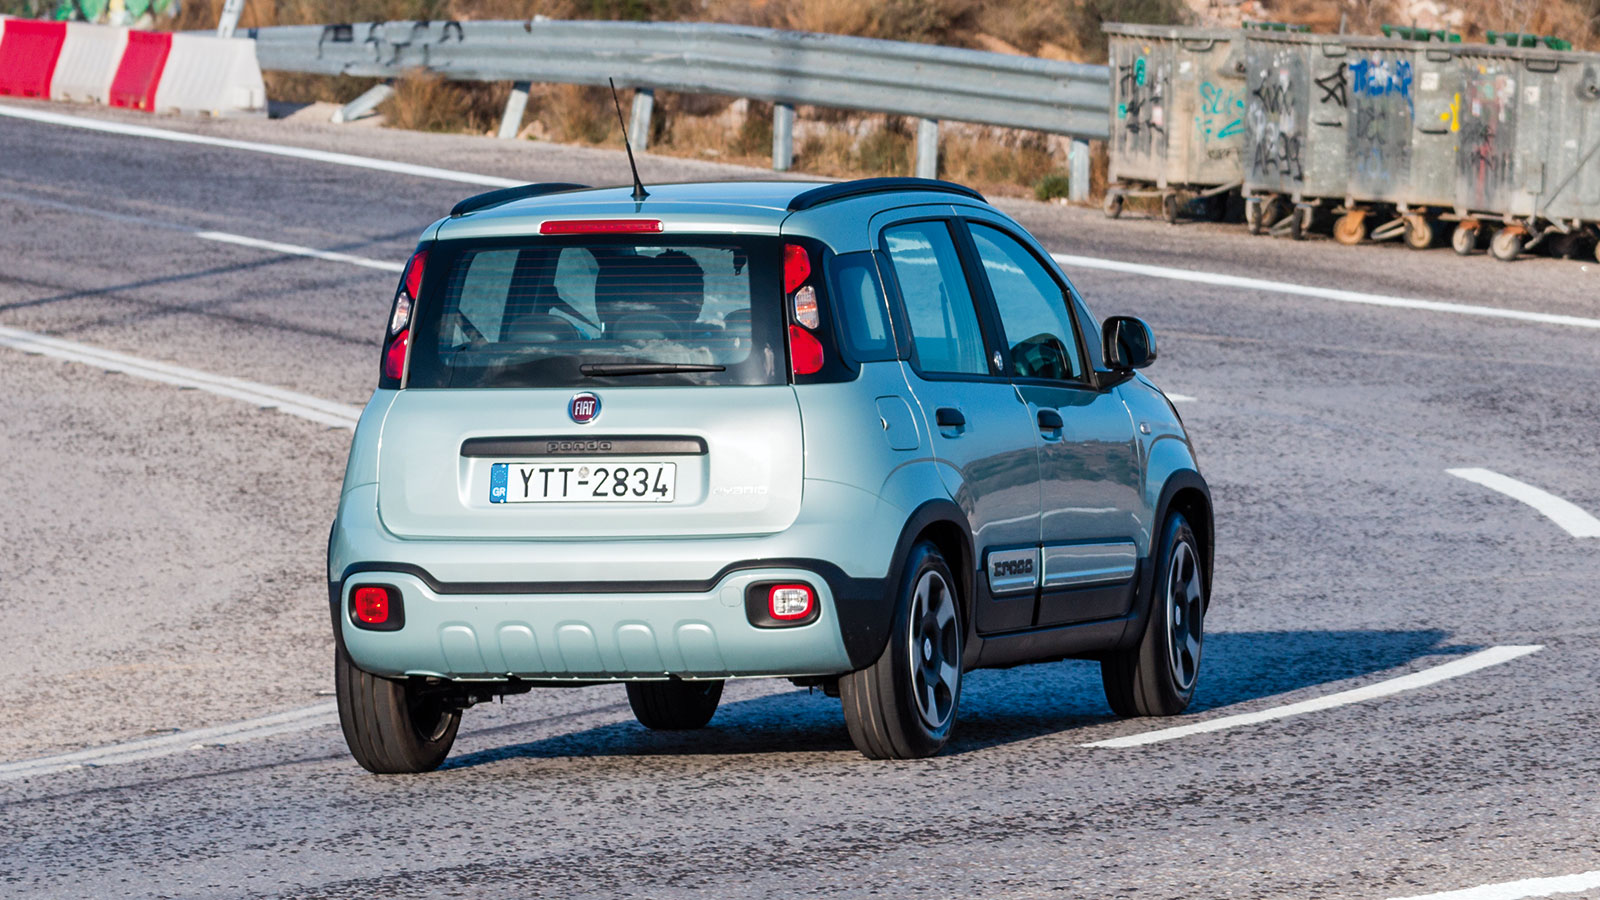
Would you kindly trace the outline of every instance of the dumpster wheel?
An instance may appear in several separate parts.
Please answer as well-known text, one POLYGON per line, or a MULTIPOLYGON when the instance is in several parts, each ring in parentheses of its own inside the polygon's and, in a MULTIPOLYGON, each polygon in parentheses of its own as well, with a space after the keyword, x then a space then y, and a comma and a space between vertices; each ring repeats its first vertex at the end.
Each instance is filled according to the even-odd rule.
POLYGON ((1464 220, 1457 224, 1452 234, 1451 240, 1452 248, 1458 255, 1465 256, 1470 255, 1477 247, 1480 230, 1477 220, 1464 220))
POLYGON ((1169 225, 1176 225, 1178 220, 1178 199, 1176 195, 1170 193, 1163 196, 1161 201, 1163 213, 1165 219, 1169 225))
POLYGON ((1524 246, 1525 232, 1519 226, 1507 226, 1497 231, 1491 242, 1490 249, 1493 256, 1499 260, 1508 262, 1514 260, 1522 253, 1524 246))
POLYGON ((1361 243, 1367 237, 1366 210, 1351 210, 1342 215, 1335 223, 1333 229, 1333 235, 1336 241, 1344 245, 1353 246, 1361 243))
POLYGON ((1107 191, 1102 204, 1102 210, 1105 216, 1112 219, 1119 218, 1122 213, 1124 201, 1121 192, 1107 191))
POLYGON ((1408 247, 1418 250, 1425 250, 1431 248, 1434 244, 1436 236, 1435 222, 1421 214, 1413 213, 1405 216, 1404 240, 1408 247))

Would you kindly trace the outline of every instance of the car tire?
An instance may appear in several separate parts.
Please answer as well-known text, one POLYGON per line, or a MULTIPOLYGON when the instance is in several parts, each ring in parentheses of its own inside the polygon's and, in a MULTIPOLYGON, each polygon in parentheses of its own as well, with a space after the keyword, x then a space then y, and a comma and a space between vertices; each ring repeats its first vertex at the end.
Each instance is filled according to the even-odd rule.
POLYGON ((938 549, 931 542, 920 542, 910 550, 899 589, 893 627, 887 645, 874 664, 840 678, 839 690, 851 743, 864 755, 873 759, 908 759, 934 756, 945 746, 953 729, 959 698, 964 634, 955 579, 938 549))
POLYGON ((368 771, 378 774, 420 773, 435 770, 447 757, 459 729, 461 710, 445 704, 443 695, 426 695, 412 682, 385 678, 364 672, 352 662, 340 641, 335 652, 335 687, 340 722, 349 748, 356 761, 368 771))
POLYGON ((670 731, 700 729, 708 724, 718 708, 724 685, 723 681, 684 681, 675 679, 668 681, 630 682, 626 687, 630 705, 639 723, 650 729, 670 731))
POLYGON ((1178 715, 1191 703, 1197 683, 1203 643, 1203 621, 1206 604, 1206 585, 1199 548, 1190 525, 1182 515, 1174 512, 1168 519, 1162 533, 1149 614, 1142 639, 1134 648, 1113 653, 1100 661, 1105 696, 1114 712, 1123 717, 1178 715))

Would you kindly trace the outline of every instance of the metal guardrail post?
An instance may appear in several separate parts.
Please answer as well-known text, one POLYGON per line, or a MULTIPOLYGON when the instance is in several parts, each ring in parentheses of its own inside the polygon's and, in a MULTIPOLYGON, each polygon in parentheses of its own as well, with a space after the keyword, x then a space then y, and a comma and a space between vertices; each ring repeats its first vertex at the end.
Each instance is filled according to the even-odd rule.
POLYGON ((634 94, 628 131, 630 145, 636 153, 644 152, 648 147, 654 99, 654 91, 647 88, 637 88, 634 94))
POLYGON ((498 134, 499 139, 514 139, 519 132, 526 108, 531 83, 524 81, 514 82, 505 107, 498 134))
POLYGON ((939 124, 937 119, 919 118, 917 127, 915 173, 917 177, 933 179, 937 177, 938 161, 939 124))
POLYGON ((1069 146, 1068 161, 1068 202, 1081 203, 1087 201, 1089 193, 1090 171, 1090 155, 1088 142, 1074 139, 1069 146))
POLYGON ((772 166, 775 171, 788 171, 793 163, 793 126, 796 112, 792 105, 776 102, 773 109, 773 146, 772 151, 773 161, 772 166))
POLYGON ((335 123, 343 123, 353 121, 365 115, 394 93, 391 83, 385 82, 374 86, 354 100, 334 112, 331 121, 335 123))
POLYGON ((226 0, 220 15, 216 33, 216 37, 227 38, 233 37, 245 4, 245 0, 226 0))

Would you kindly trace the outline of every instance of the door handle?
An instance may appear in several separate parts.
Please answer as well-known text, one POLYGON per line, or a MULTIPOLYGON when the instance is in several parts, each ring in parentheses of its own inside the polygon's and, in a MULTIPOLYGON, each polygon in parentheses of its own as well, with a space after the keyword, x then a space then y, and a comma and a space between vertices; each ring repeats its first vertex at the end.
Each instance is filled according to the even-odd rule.
POLYGON ((1060 414, 1054 409, 1039 409, 1037 415, 1037 421, 1041 430, 1061 430, 1064 426, 1064 421, 1060 414))
POLYGON ((936 422, 939 427, 950 427, 957 428, 966 426, 965 415, 958 409, 947 407, 941 407, 936 409, 936 422))

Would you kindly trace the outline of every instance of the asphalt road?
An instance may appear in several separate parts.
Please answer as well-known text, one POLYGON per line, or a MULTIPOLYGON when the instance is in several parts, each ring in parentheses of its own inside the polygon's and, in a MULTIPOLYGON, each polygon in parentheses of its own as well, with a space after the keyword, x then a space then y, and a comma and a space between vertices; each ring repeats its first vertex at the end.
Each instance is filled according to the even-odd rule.
MULTIPOLYGON (((942 757, 912 763, 867 762, 850 748, 836 701, 780 682, 736 682, 706 732, 663 736, 634 724, 620 686, 546 691, 471 710, 446 769, 423 777, 372 777, 348 758, 337 727, 324 725, 109 765, 9 778, 6 763, 232 723, 329 702, 332 661, 321 560, 350 432, 208 393, 0 347, 0 680, 0 895, 24 897, 746 897, 967 896, 1387 898, 1600 869, 1600 670, 1597 538, 1576 538, 1531 507, 1446 473, 1461 466, 1491 468, 1599 514, 1600 330, 1377 306, 1099 269, 1067 268, 1098 314, 1142 315, 1161 339, 1155 381, 1195 400, 1180 407, 1216 496, 1219 552, 1198 703, 1178 721, 1116 721, 1104 703, 1093 663, 1069 662, 971 674, 964 687, 957 738, 942 757), (1334 708, 1119 750, 1085 743, 1334 695, 1512 644, 1544 649, 1458 678, 1334 708)), ((421 228, 474 188, 427 178, 0 118, 0 325, 360 406, 376 379, 378 339, 396 277, 392 272, 197 238, 205 230, 401 263, 421 228)), ((1600 315, 1600 265, 1538 258, 1518 261, 1249 237, 1236 227, 1105 220, 1095 211, 1004 201, 1053 251, 1378 294, 1592 318, 1600 315)), ((621 154, 469 138, 260 122, 183 122, 12 102, 10 106, 346 152, 528 180, 624 181, 621 154)), ((760 177, 755 171, 646 156, 646 180, 760 177)))

